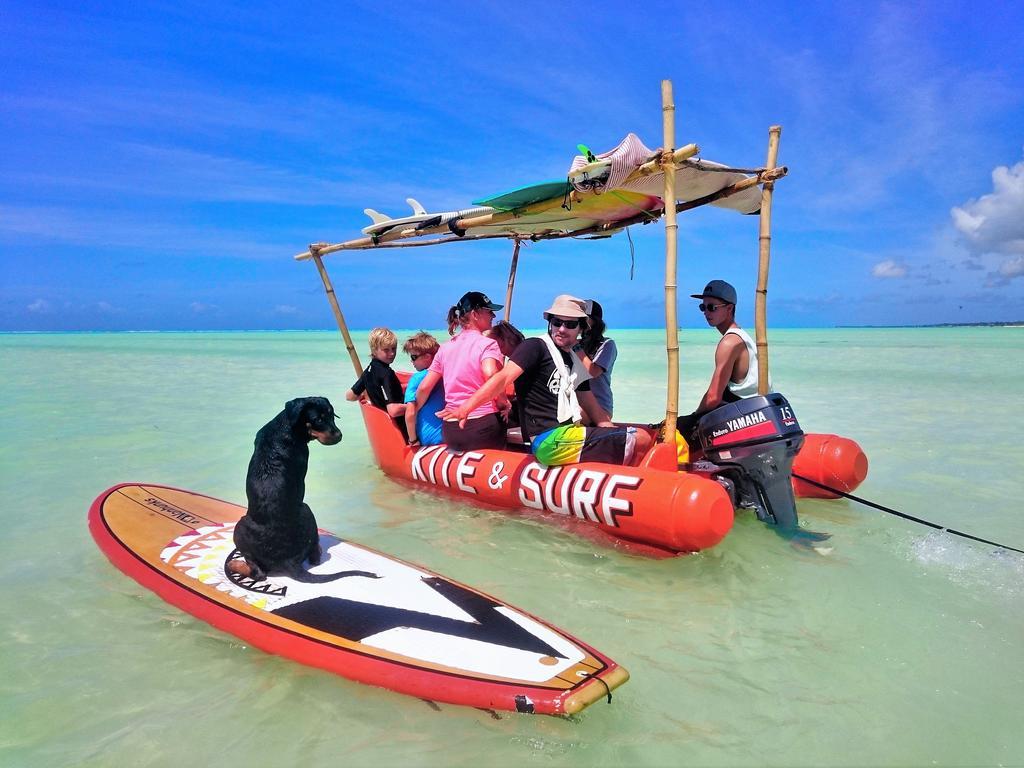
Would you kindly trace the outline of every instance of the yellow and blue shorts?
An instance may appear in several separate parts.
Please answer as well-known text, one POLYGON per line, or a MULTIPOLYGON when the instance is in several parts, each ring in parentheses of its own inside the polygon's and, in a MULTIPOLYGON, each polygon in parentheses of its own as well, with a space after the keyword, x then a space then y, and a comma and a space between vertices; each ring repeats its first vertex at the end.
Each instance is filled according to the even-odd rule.
POLYGON ((548 466, 554 466, 584 462, 599 462, 623 465, 632 459, 635 447, 636 427, 586 427, 569 424, 557 427, 537 435, 531 441, 532 451, 536 459, 541 463, 548 466))

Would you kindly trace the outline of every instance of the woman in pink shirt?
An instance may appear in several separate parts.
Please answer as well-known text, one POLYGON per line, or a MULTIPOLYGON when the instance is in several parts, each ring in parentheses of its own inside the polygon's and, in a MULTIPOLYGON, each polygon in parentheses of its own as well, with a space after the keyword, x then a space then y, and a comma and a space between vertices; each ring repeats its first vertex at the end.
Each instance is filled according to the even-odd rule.
MULTIPOLYGON (((416 402, 417 410, 423 406, 437 382, 443 378, 446 408, 451 411, 459 406, 502 368, 503 357, 496 342, 482 335, 492 324, 495 310, 501 309, 503 305, 494 304, 484 293, 467 292, 448 312, 448 332, 454 337, 440 347, 417 391, 416 402), (456 327, 461 329, 455 336, 456 327)), ((503 448, 506 442, 506 429, 495 400, 488 400, 472 411, 464 429, 460 429, 457 421, 442 422, 442 438, 451 450, 462 451, 483 448, 503 448)))

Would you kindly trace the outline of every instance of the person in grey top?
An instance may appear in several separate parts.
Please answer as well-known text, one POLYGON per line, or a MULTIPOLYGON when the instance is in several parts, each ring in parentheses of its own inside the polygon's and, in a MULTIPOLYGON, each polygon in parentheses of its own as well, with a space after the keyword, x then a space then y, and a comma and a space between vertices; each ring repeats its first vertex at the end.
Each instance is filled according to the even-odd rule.
POLYGON ((584 302, 589 322, 588 328, 584 331, 581 342, 576 351, 586 369, 591 375, 591 390, 598 402, 611 419, 613 415, 613 396, 611 386, 612 371, 617 355, 617 348, 614 340, 605 337, 606 324, 603 319, 603 308, 597 301, 592 299, 584 302))

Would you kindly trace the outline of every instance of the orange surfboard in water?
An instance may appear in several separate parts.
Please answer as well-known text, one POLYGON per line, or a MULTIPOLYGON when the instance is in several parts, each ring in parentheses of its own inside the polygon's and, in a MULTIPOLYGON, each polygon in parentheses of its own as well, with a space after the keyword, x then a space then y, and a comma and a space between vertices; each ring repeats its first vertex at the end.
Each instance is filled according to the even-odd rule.
POLYGON ((231 539, 234 525, 246 508, 187 490, 147 484, 121 484, 105 491, 93 502, 88 516, 90 532, 114 566, 173 605, 263 650, 333 672, 343 677, 429 700, 483 708, 555 715, 572 714, 601 699, 611 699, 611 691, 628 680, 627 671, 605 655, 538 618, 443 576, 321 531, 323 561, 309 570, 318 576, 318 584, 275 575, 259 582, 226 572, 224 564, 239 556, 231 539))

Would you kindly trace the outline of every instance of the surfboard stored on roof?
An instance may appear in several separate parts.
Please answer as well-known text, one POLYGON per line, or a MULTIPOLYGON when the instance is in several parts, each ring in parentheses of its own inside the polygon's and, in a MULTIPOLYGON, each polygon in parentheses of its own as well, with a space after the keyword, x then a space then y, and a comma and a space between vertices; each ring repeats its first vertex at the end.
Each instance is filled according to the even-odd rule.
POLYGON ((463 217, 480 215, 493 212, 493 208, 478 206, 459 210, 436 213, 428 213, 418 201, 410 197, 406 201, 412 209, 412 215, 398 218, 392 218, 371 208, 364 209, 364 213, 371 218, 372 223, 362 229, 364 234, 378 236, 391 231, 417 230, 440 225, 463 217))
POLYGON ((261 649, 361 682, 434 701, 527 713, 571 714, 604 697, 628 679, 628 672, 605 655, 542 620, 480 592, 428 570, 321 531, 324 560, 311 571, 338 579, 314 584, 274 575, 259 583, 225 571, 225 564, 238 555, 231 540, 235 522, 246 512, 243 507, 189 491, 159 485, 123 484, 102 492, 91 506, 88 519, 93 538, 115 566, 169 603, 261 649))

